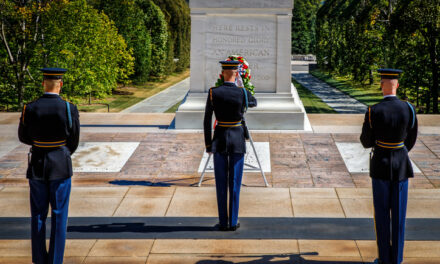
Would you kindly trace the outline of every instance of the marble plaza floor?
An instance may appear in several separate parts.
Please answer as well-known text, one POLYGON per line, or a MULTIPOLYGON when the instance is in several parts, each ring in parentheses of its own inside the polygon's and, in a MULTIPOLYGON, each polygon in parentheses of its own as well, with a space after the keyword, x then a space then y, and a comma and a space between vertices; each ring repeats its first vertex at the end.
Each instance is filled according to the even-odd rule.
MULTIPOLYGON (((359 135, 363 115, 309 115, 314 133, 263 131, 252 133, 254 141, 260 145, 259 155, 266 160, 265 171, 270 187, 266 188, 260 174, 252 169, 253 159, 250 155, 247 160, 251 165, 244 175, 240 209, 242 227, 236 232, 218 232, 213 230, 216 221, 216 205, 213 173, 208 171, 201 188, 197 187, 204 148, 203 135, 198 131, 179 131, 162 129, 172 121, 174 115, 164 114, 144 115, 136 114, 124 115, 112 114, 108 115, 82 114, 81 145, 73 159, 75 169, 70 205, 66 263, 276 263, 341 264, 370 263, 376 256, 370 180, 368 173, 368 152, 359 147, 359 135)), ((440 118, 435 116, 420 117, 421 128, 418 141, 410 155, 417 173, 410 181, 405 257, 405 263, 440 263, 440 118)), ((28 146, 20 145, 16 138, 17 114, 7 114, 0 117, 0 263, 30 263, 29 193, 25 176, 28 146)))
MULTIPOLYGON (((78 154, 73 160, 78 172, 74 174, 73 181, 77 186, 92 185, 125 185, 192 186, 198 181, 200 164, 204 150, 203 135, 199 133, 181 133, 163 132, 129 133, 114 132, 102 133, 94 133, 82 132, 81 137, 82 146, 89 149, 78 150, 78 154), (120 172, 117 166, 111 170, 99 169, 99 164, 109 158, 113 158, 117 161, 125 157, 127 161, 120 163, 120 172), (116 153, 116 157, 107 152, 120 151, 125 142, 134 152, 116 153)), ((353 143, 348 145, 348 149, 354 147, 354 153, 363 150, 359 144, 359 133, 253 133, 254 142, 268 142, 270 151, 270 172, 265 172, 269 183, 273 187, 370 187, 370 179, 367 171, 349 171, 350 166, 344 161, 340 147, 342 143, 353 143)), ((440 135, 425 135, 421 134, 414 148, 410 153, 410 157, 417 167, 415 177, 410 184, 411 188, 440 188, 440 135)), ((19 145, 0 158, 0 185, 25 185, 27 181, 24 177, 27 166, 27 154, 29 147, 24 145, 19 145)), ((257 171, 244 174, 243 182, 244 186, 265 186, 261 176, 257 171)), ((213 174, 209 172, 205 178, 203 186, 214 186, 213 174)), ((359 168, 364 167, 368 168, 368 159, 362 164, 357 164, 359 168)), ((368 151, 361 154, 364 158, 368 155, 368 151)), ((351 161, 356 162, 357 156, 353 156, 351 161)), ((259 157, 263 159, 269 157, 259 157)))

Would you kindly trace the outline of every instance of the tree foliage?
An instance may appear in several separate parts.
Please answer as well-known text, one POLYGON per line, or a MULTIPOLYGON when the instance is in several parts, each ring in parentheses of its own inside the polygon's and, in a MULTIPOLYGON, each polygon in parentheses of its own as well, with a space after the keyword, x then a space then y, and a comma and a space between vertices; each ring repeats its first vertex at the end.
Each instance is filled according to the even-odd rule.
POLYGON ((419 87, 420 83, 428 84, 430 88, 430 96, 426 96, 425 102, 429 110, 432 98, 432 108, 434 113, 438 113, 439 81, 440 47, 440 0, 416 0, 410 1, 406 0, 402 0, 391 17, 391 26, 390 31, 394 30, 395 34, 400 34, 409 42, 406 46, 405 42, 400 42, 398 47, 403 49, 407 46, 413 51, 419 56, 413 60, 419 62, 415 65, 410 63, 407 68, 410 74, 415 80, 419 79, 418 74, 425 76, 424 81, 415 81, 415 87, 419 87), (425 58, 421 62, 420 58, 425 58), (420 71, 414 72, 415 69, 420 71))
POLYGON ((167 56, 168 28, 166 20, 164 15, 160 8, 150 0, 137 0, 137 4, 146 15, 145 26, 150 30, 151 38, 151 59, 152 65, 150 75, 156 77, 162 77, 169 72, 167 62, 167 56))
POLYGON ((404 70, 399 91, 403 95, 408 96, 419 104, 419 99, 426 112, 438 113, 438 82, 440 10, 439 0, 326 0, 317 12, 316 31, 317 42, 316 53, 320 67, 338 74, 349 75, 356 81, 362 83, 367 81, 371 84, 373 80, 373 72, 378 68, 382 67, 399 68, 404 70))
POLYGON ((31 72, 35 72, 32 67, 33 60, 36 56, 36 49, 43 37, 41 24, 42 16, 51 9, 50 1, 24 1, 0 0, 0 62, 0 92, 2 97, 2 101, 13 101, 21 108, 28 92, 28 89, 35 81, 31 72), (7 98, 2 96, 9 96, 7 98))
POLYGON ((163 12, 167 21, 169 34, 168 43, 168 62, 174 64, 174 59, 178 59, 175 65, 175 71, 181 71, 185 69, 189 66, 190 56, 190 19, 188 3, 184 0, 175 0, 171 1, 167 0, 153 0, 155 4, 159 6, 163 12))
POLYGON ((151 68, 151 38, 149 29, 146 26, 146 14, 137 5, 135 0, 92 0, 91 3, 95 8, 104 12, 110 19, 114 21, 119 33, 123 36, 129 48, 133 50, 133 55, 135 59, 135 70, 133 78, 138 82, 146 81, 149 76, 151 68))
POLYGON ((100 98, 105 97, 121 82, 126 83, 132 80, 140 82, 163 77, 176 71, 180 71, 189 67, 190 45, 190 21, 188 3, 184 0, 20 0, 0 0, 0 106, 15 104, 19 106, 41 94, 41 83, 42 77, 39 69, 43 67, 63 67, 68 68, 63 89, 64 95, 73 99, 90 95, 100 98))
POLYGON ((45 22, 45 47, 43 51, 46 55, 46 59, 43 63, 48 66, 66 67, 68 71, 64 78, 66 84, 64 88, 65 94, 71 96, 83 96, 91 93, 95 96, 102 97, 110 93, 117 83, 126 80, 133 70, 133 58, 122 36, 118 35, 115 25, 107 16, 87 4, 86 0, 77 0, 73 1, 60 3, 48 13, 45 22))
POLYGON ((2 24, 2 45, 0 45, 0 60, 5 63, 1 63, 0 93, 19 105, 36 97, 41 94, 41 83, 42 77, 39 69, 43 67, 64 67, 68 69, 65 79, 64 94, 70 98, 92 94, 98 97, 103 97, 111 92, 118 82, 124 82, 133 71, 133 61, 132 52, 128 50, 124 39, 119 35, 113 22, 104 14, 91 7, 85 0, 26 1, 1 0, 0 17, 2 24))
POLYGON ((316 13, 320 5, 321 0, 294 0, 294 5, 292 21, 292 54, 305 54, 314 53, 316 44, 315 31, 316 13))

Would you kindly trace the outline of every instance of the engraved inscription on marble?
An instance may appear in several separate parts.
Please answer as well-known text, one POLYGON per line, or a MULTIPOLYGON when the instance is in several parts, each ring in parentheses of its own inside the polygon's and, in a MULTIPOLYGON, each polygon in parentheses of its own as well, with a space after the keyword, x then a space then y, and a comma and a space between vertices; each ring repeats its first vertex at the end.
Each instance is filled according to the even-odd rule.
POLYGON ((73 168, 74 172, 119 172, 131 156, 138 146, 140 142, 82 142, 72 157, 73 168))
MULTIPOLYGON (((260 162, 264 172, 271 172, 270 155, 270 151, 269 142, 254 142, 255 148, 260 162)), ((253 150, 249 142, 246 142, 247 153, 245 154, 244 163, 245 163, 244 168, 244 172, 260 172, 257 160, 253 150)), ((201 162, 199 166, 198 171, 200 173, 202 172, 208 158, 208 154, 204 152, 201 162)), ((206 172, 214 172, 213 158, 212 156, 207 166, 206 172)))
POLYGON ((236 15, 224 16, 217 16, 213 15, 208 17, 207 22, 207 29, 205 38, 206 42, 206 78, 208 86, 213 86, 215 83, 221 70, 218 61, 225 59, 230 55, 243 55, 249 63, 252 73, 252 82, 255 86, 257 92, 276 92, 276 78, 275 74, 276 70, 276 60, 277 56, 276 49, 276 16, 252 16, 248 15, 245 17, 236 15))
MULTIPOLYGON (((364 149, 361 143, 358 143, 336 142, 336 145, 344 161, 347 168, 350 173, 369 173, 369 157, 371 149, 364 149)), ((412 163, 413 169, 415 173, 421 173, 420 169, 416 165, 415 163, 411 161, 412 163)))

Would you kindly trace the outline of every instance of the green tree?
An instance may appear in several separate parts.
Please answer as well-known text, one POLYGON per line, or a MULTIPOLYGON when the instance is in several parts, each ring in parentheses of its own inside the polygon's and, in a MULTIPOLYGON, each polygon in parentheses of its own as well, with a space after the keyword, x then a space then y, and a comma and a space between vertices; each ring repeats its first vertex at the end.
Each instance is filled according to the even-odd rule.
POLYGON ((176 63, 176 71, 181 71, 185 69, 189 66, 190 56, 190 21, 189 8, 187 2, 184 0, 175 0, 171 1, 167 0, 153 0, 155 4, 159 6, 164 14, 168 24, 169 37, 168 39, 169 43, 168 48, 168 62, 174 64, 173 60, 178 59, 176 63))
POLYGON ((9 97, 21 107, 26 97, 27 89, 35 85, 35 81, 32 72, 32 64, 36 54, 35 50, 41 41, 43 36, 42 25, 41 26, 42 17, 51 7, 48 1, 24 1, 0 0, 0 70, 0 87, 2 94, 9 97))
POLYGON ((168 28, 166 20, 164 15, 160 8, 156 5, 150 0, 137 0, 136 2, 146 15, 145 26, 150 30, 151 38, 151 60, 152 64, 151 68, 150 75, 154 77, 162 77, 168 73, 169 73, 167 62, 167 54, 168 28))
POLYGON ((64 79, 66 84, 63 88, 65 94, 73 97, 78 96, 93 95, 97 97, 105 97, 115 88, 118 82, 126 81, 133 72, 134 61, 131 50, 127 50, 127 46, 122 36, 118 34, 117 30, 113 22, 104 14, 87 4, 86 0, 60 1, 56 7, 51 9, 44 18, 45 36, 43 52, 46 56, 46 65, 64 67, 68 69, 64 79))
MULTIPOLYGON (((413 34, 418 34, 423 37, 429 57, 429 66, 431 74, 432 82, 430 86, 432 101, 433 113, 439 113, 438 105, 439 87, 440 41, 440 4, 438 0, 401 0, 392 17, 393 28, 397 29, 398 32, 413 34)), ((429 111, 430 103, 428 102, 427 107, 427 111, 429 111)))
POLYGON ((401 87, 398 92, 404 96, 408 96, 421 108, 425 107, 426 113, 434 112, 438 113, 439 66, 440 38, 440 6, 438 0, 348 0, 327 0, 318 11, 316 29, 317 42, 316 51, 319 66, 335 74, 348 76, 359 83, 363 83, 368 79, 373 84, 373 73, 377 68, 384 67, 399 68, 404 71, 401 80, 401 87))
POLYGON ((108 15, 110 19, 114 21, 119 33, 123 36, 129 48, 133 50, 133 55, 135 58, 134 79, 139 82, 146 81, 149 76, 151 68, 151 38, 149 29, 146 26, 146 20, 147 18, 145 14, 137 5, 135 0, 92 0, 91 2, 94 7, 108 15))
POLYGON ((305 54, 314 53, 315 51, 316 40, 315 35, 315 29, 316 13, 318 9, 321 4, 321 0, 294 0, 294 5, 292 21, 292 54, 305 54))

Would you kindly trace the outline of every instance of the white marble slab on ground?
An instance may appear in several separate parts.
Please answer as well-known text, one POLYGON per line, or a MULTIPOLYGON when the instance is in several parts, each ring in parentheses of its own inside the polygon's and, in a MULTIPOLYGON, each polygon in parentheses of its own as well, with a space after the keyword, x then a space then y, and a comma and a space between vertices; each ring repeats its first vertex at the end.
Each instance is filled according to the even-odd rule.
MULTIPOLYGON (((270 157, 270 151, 269 142, 253 142, 260 162, 264 172, 271 172, 270 157)), ((250 144, 250 142, 246 142, 247 153, 245 155, 245 161, 244 172, 260 172, 260 170, 253 150, 250 144)), ((200 173, 202 172, 208 158, 208 154, 205 152, 203 156, 199 166, 198 171, 200 173)), ((212 156, 207 166, 206 172, 214 172, 213 158, 212 156)))
POLYGON ((139 142, 82 142, 72 157, 73 168, 74 172, 119 172, 128 160, 139 145, 139 142))
MULTIPOLYGON (((350 173, 369 173, 369 157, 371 149, 367 149, 363 148, 362 144, 358 143, 336 142, 336 145, 344 161, 347 168, 350 173)), ((411 162, 413 167, 414 173, 421 173, 420 169, 416 165, 412 160, 411 162)))

